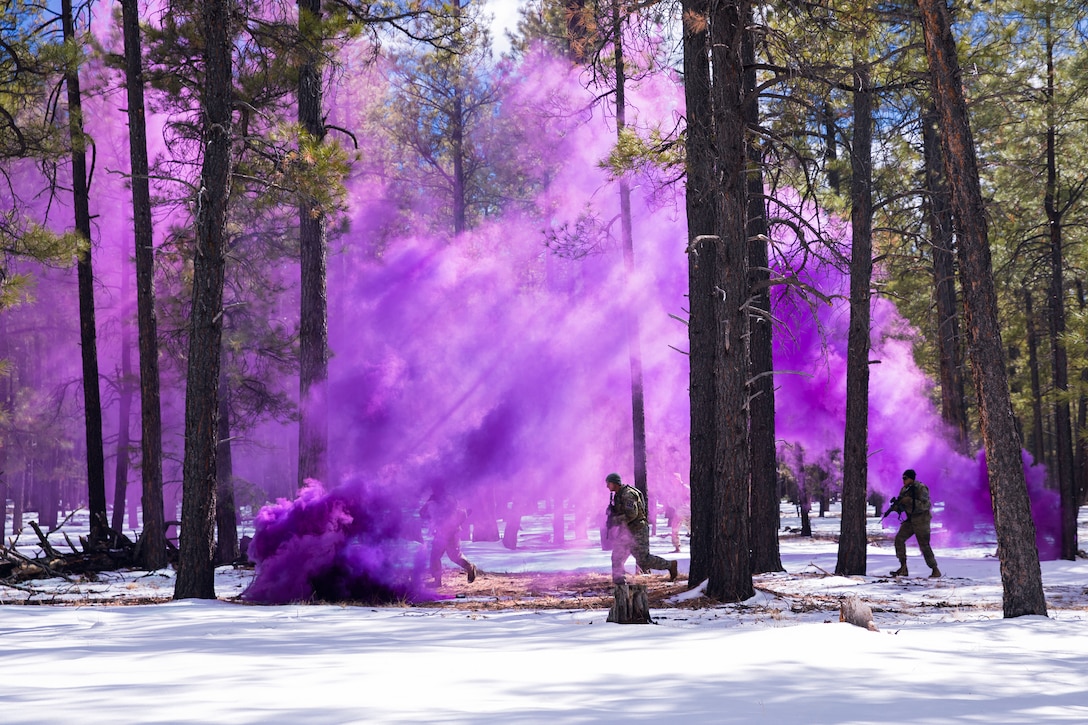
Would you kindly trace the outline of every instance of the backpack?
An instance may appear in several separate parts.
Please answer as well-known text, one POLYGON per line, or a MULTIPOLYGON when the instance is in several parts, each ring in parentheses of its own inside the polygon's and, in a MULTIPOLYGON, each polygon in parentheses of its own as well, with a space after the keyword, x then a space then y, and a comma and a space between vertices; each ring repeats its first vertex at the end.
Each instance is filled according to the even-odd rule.
POLYGON ((624 484, 624 488, 628 489, 633 496, 636 502, 636 508, 637 514, 634 520, 647 520, 648 511, 645 499, 640 490, 633 486, 624 484))

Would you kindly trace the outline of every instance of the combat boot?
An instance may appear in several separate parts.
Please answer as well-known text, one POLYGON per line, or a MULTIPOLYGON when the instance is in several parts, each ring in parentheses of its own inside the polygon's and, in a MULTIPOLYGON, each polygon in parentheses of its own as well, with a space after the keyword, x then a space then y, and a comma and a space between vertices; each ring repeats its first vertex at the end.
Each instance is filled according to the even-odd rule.
POLYGON ((904 576, 908 576, 908 570, 906 564, 902 564, 899 569, 890 572, 889 575, 895 577, 904 576))
POLYGON ((669 581, 673 582, 677 579, 678 573, 678 563, 675 559, 669 563, 668 572, 669 570, 669 581))

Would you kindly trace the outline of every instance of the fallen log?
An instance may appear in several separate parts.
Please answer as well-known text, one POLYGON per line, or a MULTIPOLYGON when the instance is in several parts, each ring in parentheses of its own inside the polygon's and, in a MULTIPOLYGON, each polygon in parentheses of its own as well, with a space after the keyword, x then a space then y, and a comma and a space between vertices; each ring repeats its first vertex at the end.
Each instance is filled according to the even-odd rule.
POLYGON ((0 578, 7 584, 31 580, 60 577, 72 581, 68 575, 79 575, 94 580, 100 572, 130 568, 136 564, 134 544, 124 535, 111 531, 109 540, 90 540, 85 537, 79 537, 83 549, 77 548, 65 532, 64 539, 72 549, 72 553, 63 553, 51 544, 46 534, 35 520, 28 522, 38 538, 42 551, 41 557, 31 558, 18 552, 13 546, 9 548, 0 545, 0 578))
POLYGON ((10 548, 0 546, 0 555, 6 565, 2 568, 7 572, 3 578, 10 581, 23 581, 34 579, 59 577, 71 581, 66 575, 54 569, 54 564, 61 559, 55 558, 45 558, 31 559, 10 548))

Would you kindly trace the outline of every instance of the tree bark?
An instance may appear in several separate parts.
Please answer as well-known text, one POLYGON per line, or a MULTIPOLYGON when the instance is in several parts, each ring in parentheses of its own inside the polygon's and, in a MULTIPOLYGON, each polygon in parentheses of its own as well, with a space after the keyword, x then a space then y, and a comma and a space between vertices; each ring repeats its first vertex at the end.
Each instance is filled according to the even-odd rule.
POLYGON ((930 229, 936 310, 942 419, 957 433, 959 450, 966 454, 969 448, 969 435, 963 372, 963 357, 960 339, 959 305, 955 282, 954 239, 948 185, 944 173, 935 111, 928 111, 921 119, 923 135, 923 151, 927 197, 925 209, 930 229))
POLYGON ((552 524, 553 546, 560 547, 565 546, 565 516, 564 499, 560 496, 555 496, 551 498, 552 514, 552 524))
MULTIPOLYGON (((868 468, 869 366, 871 343, 872 217, 872 94, 869 66, 863 62, 855 62, 855 86, 853 97, 854 125, 851 155, 851 205, 852 253, 850 267, 850 315, 848 333, 845 427, 843 453, 842 517, 835 573, 841 575, 864 575, 866 571, 866 505, 868 468)), ((866 45, 857 51, 857 58, 867 57, 868 49, 866 45)))
POLYGON ((1031 453, 1035 464, 1046 464, 1047 450, 1043 426, 1042 394, 1038 363, 1038 338, 1035 325, 1035 315, 1031 290, 1025 284, 1023 291, 1025 310, 1026 342, 1028 349, 1028 360, 1030 375, 1033 422, 1029 449, 1031 453))
MULTIPOLYGON (((114 532, 121 532, 123 528, 130 464, 130 423, 133 393, 131 383, 132 370, 130 333, 127 321, 122 321, 121 340, 121 366, 117 384, 119 403, 113 507, 111 522, 111 527, 114 532)), ((129 270, 126 264, 122 270, 121 298, 127 301, 130 295, 129 270)))
POLYGON ((988 238, 986 211, 980 188, 978 169, 948 8, 944 0, 918 0, 939 123, 946 174, 949 184, 957 235, 968 344, 979 405, 979 414, 994 514, 1003 591, 1004 617, 1047 614, 1032 517, 1008 385, 988 238))
MULTIPOLYGON (((91 540, 100 541, 104 539, 108 530, 105 490, 104 451, 94 296, 94 277, 92 261, 89 202, 86 159, 86 138, 83 130, 81 96, 78 68, 73 66, 66 71, 66 80, 72 160, 72 182, 76 231, 86 241, 87 249, 79 258, 77 268, 86 442, 88 500, 91 540)), ((77 44, 71 0, 62 0, 62 23, 65 42, 77 44)))
POLYGON ((142 53, 137 0, 122 0, 122 17, 125 54, 132 198, 134 227, 141 404, 142 544, 140 550, 140 565, 148 570, 162 569, 167 563, 162 484, 162 438, 157 320, 155 307, 153 230, 149 186, 142 53))
MULTIPOLYGON (((647 474, 645 408, 645 399, 640 337, 640 321, 634 297, 630 297, 625 307, 625 319, 627 331, 631 382, 634 478, 635 487, 642 493, 644 500, 649 500, 647 474)), ((623 24, 620 12, 620 0, 612 0, 612 9, 615 82, 615 104, 617 141, 621 138, 626 125, 625 118, 625 76, 623 42, 623 24)), ((625 178, 619 180, 621 239, 626 278, 629 285, 635 274, 631 202, 631 190, 625 178)))
POLYGON ((748 267, 743 48, 744 23, 750 8, 746 2, 684 0, 684 57, 686 110, 688 255, 689 265, 689 393, 690 397, 692 542, 689 587, 707 581, 707 595, 723 601, 741 601, 753 595, 748 535, 750 455, 748 445, 747 390, 748 267))
POLYGON ((232 175, 233 100, 232 53, 234 33, 233 3, 228 0, 203 0, 201 11, 205 41, 204 60, 205 85, 202 100, 204 154, 200 187, 196 200, 196 237, 185 412, 185 450, 183 466, 183 491, 179 559, 174 598, 214 598, 214 549, 218 427, 218 390, 221 359, 223 297, 227 238, 226 226, 232 175))
POLYGON ((714 470, 717 444, 721 436, 713 383, 717 326, 712 325, 710 297, 714 282, 711 238, 716 233, 718 209, 715 202, 714 155, 710 90, 711 86, 708 23, 709 0, 683 0, 684 89, 686 112, 685 146, 686 150, 686 214, 688 231, 689 315, 690 480, 692 543, 688 585, 694 587, 707 578, 710 570, 710 546, 698 544, 700 534, 707 543, 713 526, 714 470))
MULTIPOLYGON (((1085 431, 1088 426, 1088 395, 1083 392, 1079 395, 1077 411, 1076 426, 1074 433, 1075 447, 1074 467, 1076 487, 1076 499, 1078 506, 1084 505, 1086 493, 1088 489, 1088 442, 1085 438, 1085 431)), ((1076 283, 1076 291, 1079 309, 1083 312, 1086 306, 1086 300, 1082 281, 1078 279, 1076 283)), ((1081 390, 1088 388, 1088 366, 1080 371, 1081 390)))
MULTIPOLYGON (((711 0, 709 21, 712 75, 711 98, 714 139, 717 228, 713 236, 696 244, 693 251, 707 268, 699 286, 691 288, 692 334, 702 331, 701 353, 710 357, 713 414, 721 418, 713 445, 712 476, 690 485, 704 489, 703 500, 709 504, 709 530, 693 531, 693 546, 706 547, 704 555, 708 568, 706 593, 711 598, 730 603, 753 597, 748 524, 750 493, 750 461, 748 403, 749 342, 747 198, 743 47, 750 4, 745 0, 711 0)), ((690 345, 694 356, 697 345, 690 345)))
POLYGON ((1077 557, 1077 501, 1074 477, 1071 409, 1068 393, 1068 356, 1064 337, 1066 324, 1063 259, 1063 223, 1064 209, 1060 208, 1058 197, 1057 133, 1055 119, 1055 79, 1053 38, 1048 15, 1046 19, 1047 82, 1045 91, 1047 120, 1046 147, 1047 168, 1044 206, 1048 222, 1050 259, 1049 318, 1052 356, 1052 383, 1055 394, 1054 419, 1055 453, 1061 512, 1061 559, 1073 561, 1077 557))
MULTIPOLYGON (((0 541, 6 541, 6 502, 9 497, 14 500, 13 489, 9 482, 11 482, 9 450, 9 446, 0 446, 0 541)), ((13 392, 14 388, 13 370, 9 369, 5 371, 0 371, 0 408, 4 417, 10 420, 14 410, 13 392)), ((8 316, 0 314, 0 360, 7 360, 10 353, 10 345, 8 335, 7 322, 8 316)))
POLYGON ((649 607, 647 593, 645 585, 639 585, 619 584, 614 587, 614 603, 608 614, 606 621, 622 624, 647 624, 652 623, 649 613, 649 607))
MULTIPOLYGON (((307 477, 325 481, 328 477, 328 431, 327 404, 328 357, 327 282, 327 219, 324 212, 314 200, 304 200, 300 205, 300 253, 301 257, 300 312, 300 404, 298 482, 300 487, 307 477)), ((300 0, 298 4, 304 59, 300 68, 298 92, 298 119, 304 131, 317 143, 322 143, 327 133, 323 120, 323 106, 321 48, 321 0, 300 0)))
POLYGON ((749 28, 744 35, 744 51, 745 115, 750 141, 747 147, 748 165, 748 250, 752 305, 750 379, 751 496, 749 521, 751 552, 751 570, 753 574, 783 570, 778 539, 780 519, 775 431, 775 400, 773 370, 773 327, 770 309, 769 233, 762 167, 762 154, 756 131, 759 125, 759 102, 755 61, 754 21, 749 16, 749 28))
POLYGON ((453 94, 449 128, 453 166, 452 186, 453 231, 456 236, 467 230, 467 191, 465 161, 465 136, 464 87, 463 77, 460 70, 462 49, 460 41, 463 24, 460 2, 453 2, 449 7, 455 23, 454 32, 455 44, 453 48, 454 52, 449 61, 457 65, 458 69, 454 76, 452 87, 453 94))
POLYGON ((220 366, 218 439, 216 480, 217 484, 216 509, 216 527, 217 533, 216 560, 218 564, 230 564, 238 558, 239 547, 233 476, 233 465, 231 441, 231 422, 230 409, 231 397, 225 365, 220 366))

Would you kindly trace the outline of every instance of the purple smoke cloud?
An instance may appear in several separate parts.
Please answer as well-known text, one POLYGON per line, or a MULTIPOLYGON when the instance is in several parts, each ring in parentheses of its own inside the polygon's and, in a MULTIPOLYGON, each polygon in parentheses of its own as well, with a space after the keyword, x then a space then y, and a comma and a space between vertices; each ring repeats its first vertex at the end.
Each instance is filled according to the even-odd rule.
MULTIPOLYGON (((614 238, 606 239, 603 251, 573 259, 546 252, 540 221, 522 214, 490 222, 456 239, 416 236, 396 240, 380 260, 347 250, 329 286, 337 291, 330 335, 334 351, 331 431, 340 471, 392 484, 404 494, 404 509, 415 508, 433 485, 441 482, 475 505, 497 504, 497 516, 514 526, 521 507, 542 500, 587 522, 605 501, 600 479, 610 469, 630 473, 630 374, 623 314, 629 306, 639 310, 647 405, 648 452, 651 496, 676 492, 676 473, 686 480, 688 404, 685 328, 670 315, 682 316, 686 291, 685 227, 681 189, 657 186, 649 177, 635 180, 636 274, 626 280, 614 238)), ((954 537, 967 537, 993 522, 982 459, 960 454, 932 402, 931 385, 911 356, 912 330, 888 299, 873 300, 873 357, 870 433, 872 487, 890 496, 897 491, 902 469, 913 466, 942 505, 937 524, 954 537)), ((796 276, 832 300, 811 304, 793 287, 776 287, 775 298, 778 435, 785 448, 802 447, 812 461, 842 448, 848 282, 840 267, 809 257, 796 276)), ((587 208, 601 220, 616 217, 616 186, 598 166, 610 148, 614 133, 607 118, 588 112, 558 116, 541 129, 538 154, 565 159, 538 206, 551 210, 550 229, 577 222, 587 208)), ((525 65, 524 86, 531 94, 547 87, 549 105, 561 96, 575 107, 588 105, 588 94, 563 65, 525 65)), ((782 193, 778 199, 819 226, 849 255, 849 229, 782 193)), ((660 123, 679 113, 679 86, 659 80, 650 93, 660 123)), ((786 226, 774 231, 779 272, 799 264, 803 251, 786 226)), ((1031 469, 1037 512, 1052 498, 1041 485, 1042 469, 1031 469)), ((526 112, 539 120, 539 99, 535 95, 526 112)), ((258 582, 270 565, 258 557, 258 582)))
POLYGON ((250 556, 260 564, 260 573, 244 593, 244 598, 253 602, 274 603, 309 600, 383 602, 416 599, 427 592, 423 579, 426 561, 418 522, 412 529, 412 515, 400 508, 399 498, 355 480, 346 481, 327 492, 319 481, 308 480, 294 500, 283 499, 262 509, 255 522, 258 533, 250 544, 250 556))
MULTIPOLYGON (((248 596, 256 601, 371 596, 413 597, 419 590, 412 577, 419 546, 412 535, 419 506, 436 484, 446 486, 474 511, 472 536, 488 537, 487 517, 515 526, 519 516, 544 505, 574 521, 556 547, 596 526, 607 495, 602 478, 613 469, 632 479, 631 386, 626 313, 637 309, 645 390, 650 495, 663 499, 681 493, 689 471, 686 335, 687 238, 682 187, 643 167, 630 173, 636 269, 628 277, 619 248, 618 186, 602 165, 615 143, 614 120, 565 61, 532 54, 522 61, 500 113, 524 133, 516 142, 487 150, 543 170, 543 185, 527 205, 455 237, 404 225, 399 202, 385 172, 380 138, 359 134, 362 161, 350 181, 344 234, 334 240, 329 259, 330 412, 330 478, 292 493, 295 425, 269 421, 243 432, 234 443, 235 475, 280 500, 259 512, 251 553, 259 570, 248 596)), ((890 496, 897 490, 902 469, 915 468, 941 507, 936 520, 950 543, 993 525, 982 456, 958 453, 932 401, 932 384, 912 361, 913 330, 889 300, 874 297, 870 429, 870 486, 890 496)), ((809 303, 794 285, 774 287, 777 432, 784 460, 802 448, 807 462, 827 459, 843 445, 847 278, 840 268, 807 255, 787 225, 773 226, 774 264, 832 299, 809 303)), ((132 262, 123 95, 115 93, 89 98, 88 129, 98 141, 99 172, 93 190, 100 355, 104 379, 117 379, 121 326, 133 324, 134 293, 122 294, 122 270, 132 262)), ((660 74, 630 83, 628 121, 636 128, 677 128, 684 112, 678 79, 660 74)), ((163 391, 168 519, 177 518, 184 379, 166 366, 163 391)), ((78 329, 70 312, 56 323, 56 345, 41 353, 42 391, 79 378, 78 329)), ((370 70, 341 76, 330 100, 330 120, 343 128, 365 128, 364 110, 379 84, 370 70)), ((1054 556, 1057 495, 1046 487, 1043 468, 1027 468, 1042 556, 1054 556)), ((839 255, 849 257, 849 227, 779 191, 772 217, 789 208, 836 240, 839 255)), ((39 297, 56 310, 76 310, 74 271, 58 270, 40 274, 39 297)), ((71 208, 41 203, 40 220, 69 229, 71 208)), ((297 297, 285 294, 275 322, 288 330, 297 324, 297 297)), ((162 117, 151 113, 152 157, 167 154, 162 117)), ((111 437, 119 427, 117 398, 107 382, 105 428, 111 437)), ((184 209, 156 218, 159 245, 170 222, 184 224, 184 209)), ((294 396, 298 381, 286 375, 272 383, 294 396)), ((282 283, 298 272, 285 262, 282 283)))

